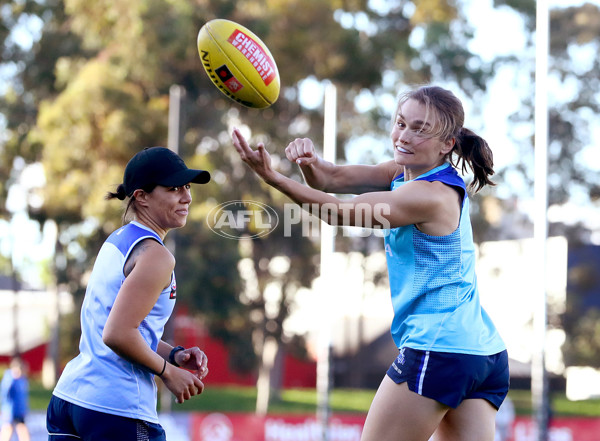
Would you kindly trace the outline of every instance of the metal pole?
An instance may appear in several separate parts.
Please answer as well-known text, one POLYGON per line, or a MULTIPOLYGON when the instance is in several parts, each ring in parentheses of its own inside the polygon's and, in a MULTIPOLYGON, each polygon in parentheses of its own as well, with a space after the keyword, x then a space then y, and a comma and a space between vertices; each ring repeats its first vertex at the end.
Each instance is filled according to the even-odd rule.
POLYGON ((169 90, 169 103, 168 126, 168 148, 172 150, 176 153, 179 153, 179 149, 181 137, 181 121, 182 101, 185 91, 182 86, 173 84, 169 90))
POLYGON ((535 139, 534 182, 534 240, 536 252, 534 264, 535 277, 537 281, 536 302, 536 307, 534 315, 535 351, 532 361, 532 402, 535 413, 538 431, 538 441, 548 441, 549 407, 548 380, 545 365, 545 353, 547 318, 547 301, 546 280, 547 266, 546 245, 548 232, 547 213, 548 200, 547 177, 548 117, 547 85, 548 69, 549 37, 549 13, 547 0, 537 0, 536 19, 536 60, 535 83, 535 139))
MULTIPOLYGON (((319 351, 317 363, 317 418, 320 424, 322 441, 329 441, 328 431, 330 412, 330 405, 329 398, 332 387, 331 368, 332 342, 332 324, 331 320, 322 320, 319 338, 319 351)), ((332 294, 332 260, 335 249, 335 227, 321 221, 321 276, 323 293, 321 307, 329 314, 333 309, 332 294)), ((335 85, 328 82, 325 87, 324 106, 324 136, 323 159, 335 164, 336 154, 336 133, 337 93, 335 85)))

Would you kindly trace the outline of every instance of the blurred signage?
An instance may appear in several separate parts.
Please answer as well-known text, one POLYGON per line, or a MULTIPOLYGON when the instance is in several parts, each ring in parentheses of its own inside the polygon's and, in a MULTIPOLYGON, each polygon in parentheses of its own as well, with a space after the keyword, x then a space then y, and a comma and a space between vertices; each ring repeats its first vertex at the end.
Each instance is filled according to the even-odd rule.
MULTIPOLYGON (((306 415, 269 415, 262 417, 247 413, 200 413, 174 412, 169 414, 160 414, 159 419, 165 430, 169 441, 320 441, 321 429, 315 417, 306 415)), ((552 418, 549 434, 549 441, 598 441, 600 437, 600 418, 568 417, 552 418)), ((331 419, 329 434, 329 441, 359 441, 366 415, 355 414, 345 415, 336 414, 331 419)), ((538 441, 536 424, 530 417, 517 417, 514 422, 511 436, 506 441, 538 441)), ((47 441, 48 437, 45 425, 45 412, 31 412, 26 421, 31 433, 31 441, 47 441)))
MULTIPOLYGON (((201 414, 193 413, 191 417, 191 441, 321 441, 321 427, 315 417, 311 416, 285 415, 269 415, 262 417, 251 414, 227 414, 219 413, 201 414)), ((360 441, 365 415, 332 416, 329 427, 329 441, 360 441)))
MULTIPOLYGON (((576 417, 572 418, 553 418, 550 424, 548 441, 598 441, 600 433, 600 418, 583 418, 576 417)), ((538 441, 537 427, 536 423, 531 418, 521 417, 517 417, 513 425, 513 437, 505 441, 538 441)))

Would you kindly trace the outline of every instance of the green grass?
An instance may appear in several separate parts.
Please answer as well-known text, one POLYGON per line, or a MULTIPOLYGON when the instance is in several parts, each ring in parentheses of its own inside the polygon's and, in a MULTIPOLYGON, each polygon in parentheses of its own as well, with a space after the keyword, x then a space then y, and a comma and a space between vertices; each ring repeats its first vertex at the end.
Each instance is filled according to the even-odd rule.
MULTIPOLYGON (((222 412, 251 412, 255 410, 257 394, 254 387, 231 386, 214 388, 207 387, 201 396, 189 400, 182 404, 173 404, 173 410, 179 411, 222 412)), ((315 413, 317 408, 317 392, 313 389, 291 389, 282 391, 280 399, 274 399, 269 408, 269 413, 315 413)), ((375 390, 356 390, 336 389, 331 394, 330 403, 333 412, 351 412, 366 413, 375 394, 375 390)), ((34 410, 46 410, 52 391, 45 390, 38 381, 30 381, 30 407, 34 410)))
MULTIPOLYGON (((173 406, 173 410, 202 411, 254 412, 256 404, 256 389, 252 387, 231 387, 212 388, 207 387, 201 396, 173 406)), ((269 409, 269 413, 315 413, 317 408, 317 392, 313 389, 290 389, 282 391, 281 398, 272 400, 269 409)), ((336 389, 331 393, 330 403, 333 412, 353 412, 366 413, 375 394, 375 390, 352 390, 336 389)))
POLYGON ((44 389, 39 381, 34 381, 30 380, 29 387, 30 387, 29 394, 29 405, 31 410, 44 410, 47 408, 51 395, 51 391, 44 389))
MULTIPOLYGON (((564 394, 554 393, 551 396, 551 408, 554 416, 562 416, 567 417, 571 416, 588 417, 600 417, 600 399, 594 399, 578 401, 569 401, 564 394)), ((532 401, 530 391, 520 390, 510 390, 509 395, 515 406, 515 410, 518 415, 532 415, 532 401)))
MULTIPOLYGON (((252 387, 231 386, 215 388, 208 386, 202 395, 189 400, 182 404, 173 404, 173 410, 178 411, 221 412, 254 412, 256 403, 256 389, 252 387)), ((290 389, 282 391, 281 398, 272 401, 268 413, 315 413, 317 408, 317 392, 313 389, 290 389)), ((357 389, 334 389, 330 397, 331 411, 338 413, 366 413, 375 394, 375 390, 357 389)), ((554 416, 569 416, 600 417, 600 399, 577 401, 570 401, 562 394, 552 394, 552 408, 554 416)), ((51 395, 51 391, 45 390, 38 381, 30 381, 30 406, 32 410, 45 410, 51 395)), ((532 415, 531 395, 529 391, 517 390, 510 390, 509 395, 513 402, 518 415, 532 415)))

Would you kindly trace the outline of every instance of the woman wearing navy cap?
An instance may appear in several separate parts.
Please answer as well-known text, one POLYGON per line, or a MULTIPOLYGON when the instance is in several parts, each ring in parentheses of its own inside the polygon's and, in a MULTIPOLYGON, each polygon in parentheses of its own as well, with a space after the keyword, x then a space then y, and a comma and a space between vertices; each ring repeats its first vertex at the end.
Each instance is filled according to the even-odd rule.
POLYGON ((233 142, 241 158, 264 181, 331 224, 386 228, 385 247, 394 316, 390 332, 400 352, 383 379, 368 413, 362 435, 362 441, 428 441, 433 434, 436 441, 494 441, 494 415, 508 392, 509 381, 508 358, 505 346, 490 318, 480 304, 475 269, 475 251, 469 214, 467 187, 455 168, 472 169, 474 177, 470 187, 475 191, 493 183, 488 179, 493 173, 492 153, 486 141, 463 126, 464 114, 462 104, 450 91, 434 86, 424 86, 401 95, 394 113, 391 134, 394 159, 377 165, 356 165, 338 166, 318 158, 311 139, 296 139, 286 147, 286 157, 299 165, 310 188, 272 169, 269 155, 261 143, 254 151, 237 129, 233 134, 233 142), (340 199, 328 193, 357 194, 352 199, 340 199))
POLYGON ((81 312, 81 327, 80 354, 67 364, 54 390, 47 412, 47 425, 50 441, 81 439, 88 441, 103 440, 142 441, 167 439, 157 417, 157 392, 154 376, 158 375, 180 404, 203 391, 203 379, 208 372, 206 355, 197 347, 174 347, 161 340, 165 324, 171 315, 176 300, 175 259, 163 243, 168 230, 185 226, 191 201, 190 183, 208 183, 211 175, 206 171, 189 169, 177 154, 163 147, 151 147, 138 152, 126 166, 123 183, 118 186, 116 193, 107 193, 107 199, 129 199, 123 217, 125 225, 112 233, 103 245, 96 259, 87 288, 81 312))

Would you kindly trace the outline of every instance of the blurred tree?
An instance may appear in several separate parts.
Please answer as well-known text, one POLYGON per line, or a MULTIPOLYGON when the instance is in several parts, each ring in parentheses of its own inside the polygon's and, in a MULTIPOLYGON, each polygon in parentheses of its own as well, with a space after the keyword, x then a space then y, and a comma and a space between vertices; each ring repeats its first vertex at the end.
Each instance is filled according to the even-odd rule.
MULTIPOLYGON (((573 215, 574 208, 584 206, 599 208, 600 180, 600 171, 594 160, 597 148, 592 128, 600 109, 600 98, 597 93, 590 93, 600 88, 600 62, 598 57, 600 36, 600 7, 587 3, 577 7, 557 8, 550 10, 549 77, 548 101, 549 105, 548 183, 549 209, 556 213, 569 213, 558 216, 559 220, 549 223, 549 235, 564 235, 569 240, 569 258, 583 246, 590 243, 592 232, 587 220, 573 215)), ((569 265, 569 284, 567 294, 567 308, 565 312, 549 310, 549 326, 563 328, 568 335, 562 349, 566 365, 588 363, 593 366, 600 366, 592 354, 600 352, 600 335, 594 328, 594 321, 600 313, 600 305, 589 305, 579 283, 590 283, 590 261, 569 265)), ((531 172, 533 136, 532 116, 534 111, 534 95, 518 86, 514 91, 521 91, 523 106, 511 118, 515 128, 513 135, 520 134, 519 143, 522 147, 522 162, 513 169, 507 169, 502 175, 507 179, 513 179, 516 170, 525 184, 525 188, 533 189, 533 176, 531 172)), ((535 1, 495 0, 496 5, 506 5, 521 13, 528 29, 529 43, 532 50, 535 43, 535 1)), ((509 57, 496 63, 508 63, 521 68, 530 78, 533 85, 534 68, 533 60, 527 61, 509 57)), ((592 286, 596 295, 600 290, 598 283, 592 286)))
MULTIPOLYGON (((0 197, 5 200, 8 189, 6 185, 9 180, 14 157, 23 157, 28 164, 40 159, 42 145, 31 143, 28 138, 29 131, 36 125, 38 108, 42 100, 56 96, 60 89, 55 77, 55 66, 58 59, 73 56, 81 52, 78 37, 64 24, 66 20, 62 0, 49 0, 42 2, 31 0, 24 1, 2 3, 0 18, 0 45, 1 49, 0 66, 2 70, 3 85, 0 91, 0 124, 5 130, 0 151, 0 197), (18 38, 31 33, 32 42, 18 38), (36 40, 38 28, 41 35, 36 40)), ((5 210, 5 204, 1 204, 0 210, 5 210)))
MULTIPOLYGON (((399 85, 432 81, 455 84, 477 105, 497 64, 486 65, 468 50, 474 24, 467 23, 457 2, 430 0, 375 2, 364 0, 195 0, 191 2, 134 0, 128 2, 71 0, 21 1, 2 6, 0 33, 3 43, 2 66, 11 66, 15 72, 9 87, 0 91, 0 111, 5 119, 6 133, 2 143, 0 173, 8 177, 14 157, 43 162, 47 179, 42 208, 31 207, 31 215, 42 222, 52 218, 59 226, 56 263, 57 278, 81 299, 87 271, 103 239, 120 223, 118 206, 102 202, 103 194, 120 182, 125 161, 142 146, 166 144, 168 95, 171 84, 180 84, 186 91, 185 119, 180 153, 190 165, 212 170, 213 183, 194 189, 195 202, 186 228, 176 234, 181 301, 204 318, 211 331, 228 343, 236 365, 253 369, 266 341, 286 342, 282 327, 298 287, 309 285, 317 269, 315 243, 295 230, 286 239, 277 231, 259 239, 225 240, 207 229, 203 221, 210 209, 224 201, 245 199, 259 201, 279 210, 285 201, 250 177, 231 147, 229 135, 233 125, 251 127, 251 141, 267 143, 280 167, 299 180, 300 172, 279 158, 291 137, 311 137, 319 144, 322 134, 322 108, 305 106, 302 84, 308 77, 317 82, 331 80, 338 86, 338 146, 338 161, 344 162, 353 145, 360 153, 353 157, 372 162, 390 157, 388 134, 393 101, 399 85), (196 34, 203 23, 216 17, 232 19, 249 27, 268 44, 278 64, 282 82, 282 94, 274 107, 261 111, 241 108, 226 99, 206 78, 196 51, 196 34), (20 48, 11 32, 23 17, 40 24, 41 36, 30 49, 20 48), (264 294, 276 287, 279 294, 270 300, 264 294), (290 269, 283 274, 272 261, 290 269), (257 281, 251 288, 249 274, 257 281)), ((588 185, 594 174, 575 174, 571 158, 584 141, 581 120, 598 106, 592 94, 579 94, 575 103, 556 114, 567 119, 552 125, 554 189, 566 182, 588 185)), ((591 44, 598 9, 569 8, 552 18, 579 32, 564 36, 555 59, 564 61, 562 73, 583 87, 597 86, 597 58, 589 70, 569 74, 567 62, 575 49, 591 44)), ((485 201, 494 195, 487 192, 473 201, 479 238, 491 239, 485 201)), ((496 1, 514 7, 531 22, 534 1, 520 2, 496 1)), ((531 112, 523 110, 514 119, 530 121, 531 112)), ((510 57, 497 63, 523 63, 510 57)), ((339 248, 351 250, 352 242, 344 242, 339 248)), ((0 197, 6 197, 6 188, 0 186, 0 197)), ((526 176, 526 166, 516 166, 526 176)), ((372 249, 361 242, 360 249, 372 249)))
MULTIPOLYGON (((585 150, 593 143, 590 123, 595 119, 589 116, 599 113, 600 101, 597 95, 588 92, 600 88, 598 49, 598 38, 600 34, 600 8, 588 3, 578 7, 551 9, 550 15, 549 106, 549 180, 549 206, 566 206, 574 198, 586 198, 589 203, 597 202, 599 191, 598 180, 600 172, 586 161, 585 150)), ((522 93, 523 105, 511 118, 515 128, 513 136, 523 149, 523 161, 515 166, 525 180, 528 187, 533 188, 533 177, 527 168, 533 153, 531 149, 534 134, 531 122, 534 109, 534 97, 531 90, 516 89, 516 93, 522 93)), ((510 6, 522 15, 528 30, 528 49, 533 50, 535 42, 535 0, 520 1, 496 0, 495 6, 510 6)), ((495 62, 497 68, 503 65, 519 66, 529 77, 532 85, 535 71, 534 58, 524 60, 516 56, 503 58, 495 62)), ((551 224, 551 233, 556 227, 560 232, 564 226, 551 224)), ((574 225, 577 230, 582 225, 574 225)))
MULTIPOLYGON (((19 155, 29 161, 43 161, 47 181, 42 208, 31 208, 31 215, 42 222, 52 218, 59 227, 56 264, 57 283, 65 283, 80 300, 84 290, 86 274, 103 239, 119 224, 118 207, 102 202, 102 195, 120 182, 124 163, 140 146, 165 144, 169 86, 180 83, 188 93, 187 122, 180 153, 188 162, 214 171, 214 185, 194 190, 199 199, 187 229, 177 236, 179 264, 186 276, 180 277, 181 299, 205 317, 211 329, 229 344, 239 366, 253 367, 253 358, 238 349, 248 344, 250 335, 255 354, 261 355, 266 340, 283 341, 283 323, 298 287, 309 284, 316 268, 314 243, 296 231, 289 239, 275 233, 252 241, 241 251, 234 242, 220 240, 199 225, 207 211, 220 201, 247 198, 280 208, 283 201, 253 179, 246 179, 246 168, 236 159, 228 138, 233 120, 252 128, 252 137, 283 148, 291 136, 322 137, 322 111, 299 106, 300 82, 310 76, 334 81, 341 89, 339 144, 370 131, 388 128, 389 109, 377 109, 362 115, 356 112, 354 98, 371 87, 379 94, 395 93, 396 82, 423 82, 435 73, 459 80, 483 75, 468 70, 459 61, 471 56, 447 34, 450 21, 458 15, 454 6, 439 7, 441 2, 399 2, 377 11, 367 1, 226 1, 166 2, 138 0, 125 3, 109 1, 54 0, 42 3, 27 1, 13 7, 7 29, 23 14, 41 21, 41 37, 28 52, 15 49, 8 60, 22 66, 2 100, 9 136, 3 153, 8 160, 19 155), (264 112, 236 108, 206 80, 196 53, 195 36, 202 23, 218 16, 246 24, 266 41, 279 65, 283 87, 280 101, 264 112), (258 296, 249 296, 248 281, 239 278, 238 261, 247 263, 256 280, 258 296), (429 54, 410 47, 409 38, 414 29, 424 29, 429 54), (281 293, 275 306, 268 310, 265 293, 275 285, 281 293), (290 270, 281 274, 268 263, 285 258, 290 270), (393 83, 380 86, 384 74, 393 74, 393 83)), ((484 81, 462 82, 472 90, 482 86, 484 81)), ((287 170, 300 178, 297 170, 287 170)))

